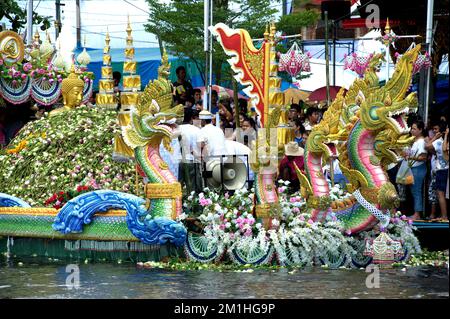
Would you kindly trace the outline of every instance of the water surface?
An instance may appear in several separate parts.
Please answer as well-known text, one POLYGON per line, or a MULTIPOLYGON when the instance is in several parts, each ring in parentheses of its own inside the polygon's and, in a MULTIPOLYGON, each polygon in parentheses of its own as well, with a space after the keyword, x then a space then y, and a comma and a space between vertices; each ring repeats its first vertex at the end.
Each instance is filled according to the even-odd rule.
POLYGON ((79 288, 70 289, 66 284, 67 275, 65 263, 25 263, 20 267, 16 261, 0 262, 0 298, 141 298, 262 298, 436 298, 449 298, 449 280, 447 268, 422 267, 409 268, 405 271, 398 269, 380 269, 380 288, 367 288, 366 279, 369 274, 362 270, 352 269, 326 270, 319 267, 315 267, 299 270, 292 273, 285 269, 275 271, 257 270, 251 273, 206 271, 175 271, 160 269, 148 269, 138 268, 133 264, 109 264, 105 263, 79 264, 80 276, 79 288))

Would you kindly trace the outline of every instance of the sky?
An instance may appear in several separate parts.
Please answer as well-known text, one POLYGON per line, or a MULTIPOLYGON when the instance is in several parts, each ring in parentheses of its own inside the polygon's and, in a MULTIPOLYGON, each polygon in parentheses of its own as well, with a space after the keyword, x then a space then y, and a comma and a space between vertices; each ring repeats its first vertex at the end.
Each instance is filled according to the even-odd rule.
MULTIPOLYGON (((86 47, 91 48, 102 48, 104 45, 104 38, 108 27, 111 39, 110 46, 113 48, 121 48, 125 47, 127 16, 130 15, 131 26, 133 30, 132 35, 134 39, 134 45, 136 48, 149 47, 158 47, 157 38, 152 34, 145 32, 144 25, 147 21, 148 17, 148 3, 144 0, 80 0, 82 45, 86 35, 86 47)), ((60 0, 66 5, 61 8, 61 14, 63 26, 64 39, 66 43, 70 41, 75 48, 76 42, 76 4, 75 0, 60 0)), ((43 16, 51 16, 54 20, 56 11, 54 0, 33 0, 34 11, 43 16)), ((53 26, 49 29, 52 43, 55 43, 55 30, 53 26)), ((28 1, 18 0, 19 7, 26 8, 28 1)), ((281 3, 272 5, 281 11, 282 7, 281 3)), ((161 0, 161 2, 167 2, 170 0, 161 0)))

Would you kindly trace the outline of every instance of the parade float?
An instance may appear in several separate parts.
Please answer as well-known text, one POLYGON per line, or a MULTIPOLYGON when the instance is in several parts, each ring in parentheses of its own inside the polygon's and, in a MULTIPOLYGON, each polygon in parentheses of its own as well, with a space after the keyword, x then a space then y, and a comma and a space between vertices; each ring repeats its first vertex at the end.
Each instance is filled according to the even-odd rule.
MULTIPOLYGON (((262 127, 252 148, 250 164, 256 176, 253 189, 243 188, 230 192, 207 189, 200 193, 187 193, 160 156, 160 145, 164 144, 168 150, 175 135, 178 119, 183 115, 183 107, 173 105, 172 88, 168 78, 170 67, 167 56, 163 55, 157 79, 150 82, 140 94, 134 81, 140 81, 133 72, 132 51, 128 37, 126 53, 130 60, 125 67, 132 77, 119 114, 111 108, 114 102, 109 84, 108 51, 105 46, 103 92, 96 108, 80 107, 81 98, 78 89, 82 86, 75 67, 61 83, 65 110, 26 125, 0 158, 0 249, 10 256, 27 254, 58 258, 122 259, 128 257, 135 261, 161 260, 165 256, 176 256, 203 263, 231 262, 242 265, 278 264, 285 266, 326 265, 330 267, 364 267, 371 263, 391 263, 409 258, 411 254, 420 252, 420 245, 413 233, 411 223, 396 211, 398 198, 395 188, 388 180, 385 169, 386 165, 399 160, 394 150, 411 143, 406 115, 417 110, 416 93, 408 93, 412 79, 413 66, 421 48, 417 46, 401 56, 392 77, 384 86, 380 86, 376 72, 382 57, 372 56, 363 77, 356 80, 345 94, 342 90, 329 107, 322 121, 311 131, 305 150, 305 172, 297 170, 302 190, 292 194, 287 191, 290 183, 276 180, 279 161, 283 155, 282 142, 286 140, 286 134, 278 128, 285 105, 280 86, 274 41, 275 27, 266 30, 261 48, 256 49, 246 30, 234 30, 221 23, 210 29, 230 57, 229 62, 239 82, 248 87, 244 90, 252 99, 262 127), (331 158, 338 158, 342 170, 349 182, 344 187, 331 184, 324 176, 322 166, 331 158), (112 161, 113 153, 125 155, 133 161, 112 161)), ((23 44, 17 40, 16 50, 21 50, 23 44)))

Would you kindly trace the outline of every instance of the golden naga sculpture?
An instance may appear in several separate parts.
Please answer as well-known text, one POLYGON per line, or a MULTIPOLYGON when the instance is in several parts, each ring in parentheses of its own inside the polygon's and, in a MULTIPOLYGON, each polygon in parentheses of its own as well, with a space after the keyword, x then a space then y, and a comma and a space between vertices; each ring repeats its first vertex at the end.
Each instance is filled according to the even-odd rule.
POLYGON ((56 115, 62 112, 73 110, 81 104, 83 96, 84 82, 85 81, 81 80, 75 72, 74 66, 72 64, 71 72, 67 78, 62 81, 62 90, 61 88, 63 99, 63 107, 54 110, 50 112, 50 116, 56 115))

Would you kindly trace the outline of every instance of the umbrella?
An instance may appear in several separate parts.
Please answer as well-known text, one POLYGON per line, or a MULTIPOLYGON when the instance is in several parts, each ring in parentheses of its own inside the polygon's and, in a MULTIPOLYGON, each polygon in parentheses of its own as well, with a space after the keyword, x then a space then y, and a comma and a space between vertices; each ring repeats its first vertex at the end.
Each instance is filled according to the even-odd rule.
MULTIPOLYGON (((315 101, 319 102, 326 101, 327 99, 326 86, 324 86, 313 91, 309 96, 309 101, 315 101)), ((330 100, 334 99, 341 88, 340 86, 330 86, 330 100)))
MULTIPOLYGON (((217 92, 219 96, 219 100, 221 98, 233 98, 234 91, 230 89, 220 86, 216 85, 212 85, 212 90, 218 91, 217 92)), ((196 89, 200 89, 201 90, 201 94, 203 95, 205 90, 205 86, 201 86, 203 87, 196 87, 196 89)), ((238 94, 238 98, 240 98, 248 100, 248 98, 240 94, 238 94)))
POLYGON ((286 104, 299 103, 300 100, 306 102, 304 101, 308 101, 308 98, 310 94, 309 92, 304 91, 294 88, 290 88, 284 91, 283 92, 284 96, 284 100, 286 104))

